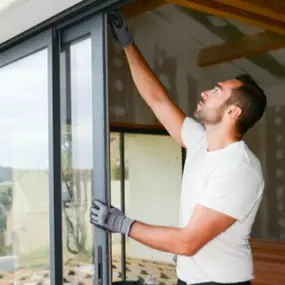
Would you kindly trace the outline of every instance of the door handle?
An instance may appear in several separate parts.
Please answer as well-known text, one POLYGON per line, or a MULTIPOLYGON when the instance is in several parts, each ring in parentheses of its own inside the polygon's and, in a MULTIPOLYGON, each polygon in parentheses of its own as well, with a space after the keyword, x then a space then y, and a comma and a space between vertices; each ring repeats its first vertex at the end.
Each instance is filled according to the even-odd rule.
POLYGON ((97 280, 96 284, 101 285, 103 284, 103 265, 102 250, 102 246, 98 246, 97 249, 97 271, 95 275, 95 276, 97 280))

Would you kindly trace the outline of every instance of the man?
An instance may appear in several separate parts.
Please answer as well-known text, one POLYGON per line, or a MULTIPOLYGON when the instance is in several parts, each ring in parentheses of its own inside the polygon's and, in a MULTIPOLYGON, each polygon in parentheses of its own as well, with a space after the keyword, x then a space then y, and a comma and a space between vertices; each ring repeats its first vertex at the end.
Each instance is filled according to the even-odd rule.
POLYGON ((127 217, 117 208, 110 207, 97 200, 93 201, 90 212, 90 220, 92 224, 108 231, 124 234, 145 245, 158 250, 172 253, 177 255, 177 266, 178 284, 250 284, 254 277, 252 256, 248 239, 261 201, 264 188, 264 180, 260 163, 242 139, 244 135, 262 116, 265 110, 267 102, 264 92, 249 75, 240 75, 233 79, 217 83, 213 90, 203 91, 193 118, 187 116, 171 101, 162 85, 144 60, 133 41, 123 16, 119 11, 114 11, 109 14, 109 22, 115 36, 124 48, 134 82, 140 94, 172 137, 182 146, 187 149, 187 154, 183 176, 181 196, 180 227, 176 228, 150 225, 127 217))

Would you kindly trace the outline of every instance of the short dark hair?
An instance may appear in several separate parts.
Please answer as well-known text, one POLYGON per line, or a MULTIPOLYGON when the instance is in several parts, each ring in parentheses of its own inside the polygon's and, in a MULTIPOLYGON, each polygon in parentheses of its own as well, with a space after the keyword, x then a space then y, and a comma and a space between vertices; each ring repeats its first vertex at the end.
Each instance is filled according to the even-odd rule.
POLYGON ((225 104, 230 105, 234 104, 238 106, 242 111, 241 115, 238 121, 236 126, 238 131, 240 135, 244 135, 250 128, 254 126, 257 121, 262 117, 267 105, 267 99, 265 94, 263 90, 249 74, 240 74, 234 78, 242 83, 242 85, 234 89, 230 97, 225 104))

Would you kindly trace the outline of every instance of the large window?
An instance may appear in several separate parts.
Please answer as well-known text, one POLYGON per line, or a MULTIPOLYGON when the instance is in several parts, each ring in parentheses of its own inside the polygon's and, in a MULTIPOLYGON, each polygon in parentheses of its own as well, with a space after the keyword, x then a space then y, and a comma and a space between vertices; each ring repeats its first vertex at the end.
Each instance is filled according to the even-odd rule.
POLYGON ((33 277, 35 271, 39 271, 42 278, 49 280, 50 250, 49 211, 49 144, 48 93, 48 53, 45 49, 0 68, 0 133, 0 218, 0 263, 1 279, 8 280, 18 279, 29 280, 33 277))
MULTIPOLYGON (((150 224, 173 226, 179 225, 179 204, 184 152, 178 144, 161 129, 154 114, 135 88, 123 49, 107 28, 106 9, 119 3, 134 1, 107 0, 103 1, 80 1, 79 5, 39 25, 41 32, 36 27, 19 38, 0 46, 0 280, 4 283, 49 285, 86 284, 109 285, 112 271, 112 281, 123 280, 144 280, 155 277, 157 285, 172 285, 176 280, 174 255, 153 250, 119 234, 111 234, 92 226, 89 221, 89 211, 92 198, 96 198, 120 208, 128 216, 150 224)), ((174 5, 169 5, 157 13, 147 13, 129 21, 132 33, 140 50, 165 87, 172 100, 188 114, 192 113, 200 92, 214 83, 244 70, 256 75, 264 85, 268 99, 268 106, 265 116, 244 139, 260 159, 264 169, 266 184, 265 194, 253 228, 252 238, 285 243, 285 174, 284 167, 285 109, 283 72, 278 73, 285 66, 264 56, 262 62, 244 59, 242 64, 235 63, 208 68, 197 68, 194 58, 201 46, 206 44, 210 34, 214 36, 210 41, 220 41, 221 29, 235 28, 226 21, 226 26, 221 25, 208 15, 187 10, 176 9, 174 5), (182 28, 189 23, 195 33, 186 40, 182 28), (202 30, 207 33, 198 42, 193 40, 196 32, 202 30), (175 25, 171 24, 174 18, 179 20, 175 25)))
POLYGON ((5 283, 23 283, 51 284, 82 283, 109 284, 108 233, 92 226, 89 221, 89 211, 92 197, 107 201, 109 176, 108 166, 109 142, 109 131, 105 77, 106 16, 102 13, 98 13, 81 21, 69 19, 58 26, 30 38, 12 48, 0 53, 0 96, 1 100, 0 113, 1 148, 0 153, 0 279, 5 283))

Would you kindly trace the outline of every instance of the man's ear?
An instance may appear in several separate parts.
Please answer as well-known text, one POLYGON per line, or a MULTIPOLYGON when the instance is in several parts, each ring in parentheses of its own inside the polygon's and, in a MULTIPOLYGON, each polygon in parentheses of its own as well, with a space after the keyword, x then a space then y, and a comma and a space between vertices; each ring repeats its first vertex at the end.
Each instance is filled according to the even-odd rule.
POLYGON ((230 119, 237 120, 241 115, 242 111, 240 107, 233 105, 231 106, 229 106, 228 110, 227 114, 228 112, 228 115, 232 118, 230 119))

